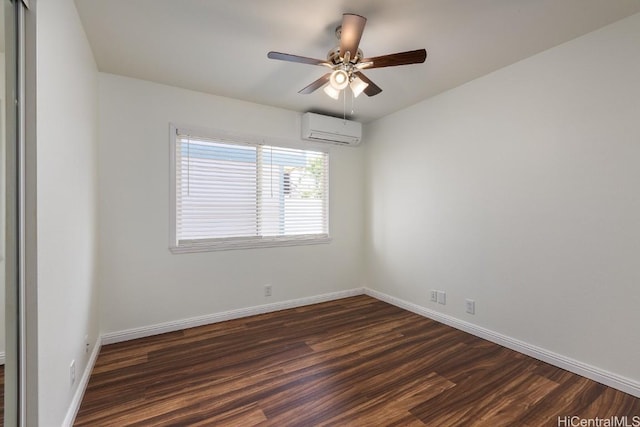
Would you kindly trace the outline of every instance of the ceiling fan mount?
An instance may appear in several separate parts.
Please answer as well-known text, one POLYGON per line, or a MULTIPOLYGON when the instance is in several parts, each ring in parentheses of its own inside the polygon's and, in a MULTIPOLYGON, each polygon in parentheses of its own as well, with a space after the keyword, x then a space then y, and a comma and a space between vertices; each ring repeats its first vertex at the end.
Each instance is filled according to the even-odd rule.
POLYGON ((341 91, 349 86, 356 97, 363 92, 370 97, 376 95, 383 90, 366 77, 360 70, 421 63, 426 60, 426 50, 422 49, 385 55, 377 57, 365 58, 359 46, 366 22, 366 18, 355 14, 345 13, 341 24, 336 28, 335 33, 339 41, 339 45, 328 52, 326 61, 322 60, 277 52, 272 51, 268 53, 267 58, 307 64, 324 66, 330 68, 332 72, 327 73, 298 92, 302 94, 309 94, 325 85, 324 91, 334 99, 338 99, 341 91))

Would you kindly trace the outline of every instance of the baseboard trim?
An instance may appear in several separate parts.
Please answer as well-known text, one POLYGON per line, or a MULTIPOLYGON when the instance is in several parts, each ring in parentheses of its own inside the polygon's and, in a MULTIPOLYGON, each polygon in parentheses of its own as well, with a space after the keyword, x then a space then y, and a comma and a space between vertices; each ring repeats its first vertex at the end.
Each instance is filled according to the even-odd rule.
POLYGON ((348 290, 291 300, 233 310, 153 325, 114 332, 106 333, 102 335, 102 344, 104 345, 171 332, 204 325, 271 312, 340 299, 363 294, 364 292, 363 288, 357 288, 348 290))
POLYGON ((95 344, 77 388, 70 405, 62 425, 64 427, 71 427, 75 421, 75 419, 82 403, 83 397, 89 382, 90 377, 97 359, 102 345, 102 340, 99 336, 95 344))
POLYGON ((5 363, 5 352, 3 351, 4 352, 0 352, 0 365, 4 365, 5 363))
POLYGON ((364 294, 455 328, 527 355, 542 361, 582 376, 640 398, 640 382, 610 372, 545 349, 470 323, 435 311, 384 293, 365 287, 364 294))

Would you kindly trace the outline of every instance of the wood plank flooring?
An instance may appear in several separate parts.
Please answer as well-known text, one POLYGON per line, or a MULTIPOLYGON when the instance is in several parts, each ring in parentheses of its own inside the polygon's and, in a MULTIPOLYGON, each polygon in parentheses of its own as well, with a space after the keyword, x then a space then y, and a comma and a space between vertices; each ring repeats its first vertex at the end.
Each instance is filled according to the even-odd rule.
POLYGON ((336 426, 558 426, 558 417, 577 416, 585 418, 628 417, 640 416, 640 399, 441 324, 366 296, 359 296, 340 300, 215 324, 102 347, 76 420, 75 426, 336 426))
POLYGON ((5 374, 4 376, 5 370, 5 365, 3 364, 4 365, 0 365, 0 427, 4 426, 4 399, 5 391, 4 393, 5 385, 5 374))

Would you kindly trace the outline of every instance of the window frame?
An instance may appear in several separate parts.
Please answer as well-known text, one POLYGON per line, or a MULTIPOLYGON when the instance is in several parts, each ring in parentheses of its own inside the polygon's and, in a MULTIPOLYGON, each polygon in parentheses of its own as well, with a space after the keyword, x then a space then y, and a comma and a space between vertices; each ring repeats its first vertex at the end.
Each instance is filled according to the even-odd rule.
POLYGON ((242 249, 249 249, 306 245, 326 244, 332 241, 330 214, 331 209, 330 184, 330 153, 327 147, 308 146, 293 142, 279 139, 275 141, 263 138, 218 130, 198 128, 170 123, 169 128, 170 171, 169 188, 169 250, 174 254, 242 249), (176 150, 177 139, 179 135, 187 134, 224 143, 255 146, 260 145, 322 152, 327 155, 326 200, 326 216, 327 234, 304 235, 239 237, 203 239, 178 241, 177 232, 177 190, 176 183, 177 179, 176 150))

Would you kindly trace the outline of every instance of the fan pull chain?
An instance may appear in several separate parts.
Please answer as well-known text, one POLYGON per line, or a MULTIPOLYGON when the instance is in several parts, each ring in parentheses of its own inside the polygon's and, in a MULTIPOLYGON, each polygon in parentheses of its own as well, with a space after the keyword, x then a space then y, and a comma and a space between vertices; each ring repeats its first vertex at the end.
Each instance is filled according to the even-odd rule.
POLYGON ((355 115, 354 114, 355 97, 353 91, 349 91, 351 92, 351 116, 355 115))
POLYGON ((346 123, 346 89, 342 91, 343 93, 343 119, 346 123))

